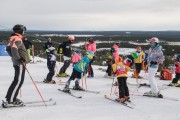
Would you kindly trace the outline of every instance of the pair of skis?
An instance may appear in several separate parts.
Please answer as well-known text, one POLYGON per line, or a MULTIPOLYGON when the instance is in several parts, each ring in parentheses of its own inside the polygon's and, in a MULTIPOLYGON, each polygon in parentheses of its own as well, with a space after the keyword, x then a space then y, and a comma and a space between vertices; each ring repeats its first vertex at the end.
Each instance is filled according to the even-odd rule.
POLYGON ((104 97, 109 100, 113 101, 122 105, 129 108, 134 109, 135 104, 129 101, 127 101, 123 103, 120 102, 107 96, 106 94, 104 97))
MULTIPOLYGON (((73 94, 69 91, 70 92, 66 92, 61 89, 58 89, 58 91, 60 91, 70 95, 71 96, 77 98, 82 98, 82 96, 78 96, 73 94)), ((90 93, 99 94, 101 92, 97 91, 85 90, 75 90, 77 91, 87 92, 90 93)), ((74 90, 76 89, 71 88, 69 89, 74 90)))
MULTIPOLYGON (((34 101, 24 102, 24 104, 20 106, 11 106, 4 108, 6 107, 1 106, 0 109, 1 110, 10 108, 14 108, 25 107, 41 107, 46 105, 42 104, 44 102, 42 101, 36 100, 38 101, 34 101)), ((45 101, 47 106, 52 106, 56 105, 56 102, 53 102, 52 98, 45 100, 44 103, 45 101)), ((4 102, 3 100, 2 102, 4 102)))
POLYGON ((162 98, 160 97, 156 97, 152 96, 144 95, 144 93, 135 93, 131 95, 146 97, 155 98, 156 98, 170 100, 175 101, 179 101, 179 99, 171 97, 163 96, 162 98))

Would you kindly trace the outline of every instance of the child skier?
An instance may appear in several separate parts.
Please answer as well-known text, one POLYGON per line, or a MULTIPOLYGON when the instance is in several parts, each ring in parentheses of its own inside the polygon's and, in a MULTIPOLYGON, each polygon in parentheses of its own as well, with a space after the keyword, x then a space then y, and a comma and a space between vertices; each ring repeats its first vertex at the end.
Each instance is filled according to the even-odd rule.
POLYGON ((57 83, 53 80, 52 79, 55 73, 54 68, 55 70, 56 62, 56 55, 55 57, 54 52, 55 48, 54 47, 50 47, 48 48, 49 52, 47 56, 47 64, 49 72, 47 75, 46 80, 45 78, 43 82, 46 83, 56 84, 57 83))
POLYGON ((179 85, 178 81, 180 78, 180 55, 177 55, 175 64, 174 64, 176 68, 175 69, 175 77, 172 82, 172 83, 169 84, 169 86, 173 86, 180 87, 180 83, 179 85))
MULTIPOLYGON (((85 44, 85 50, 88 51, 92 51, 94 54, 96 51, 96 44, 93 38, 91 37, 89 38, 87 38, 85 44), (87 43, 88 40, 88 45, 87 43)), ((88 66, 88 72, 87 70, 88 74, 88 77, 94 77, 94 74, 93 69, 91 64, 92 64, 94 60, 94 56, 93 59, 92 58, 88 66)))
POLYGON ((86 51, 86 54, 79 62, 74 65, 73 71, 70 77, 66 83, 65 88, 62 90, 65 92, 70 92, 69 86, 72 79, 73 80, 77 78, 77 81, 76 79, 74 89, 77 90, 85 90, 79 86, 79 82, 81 78, 81 73, 85 73, 87 69, 88 65, 93 58, 94 54, 92 51, 88 51, 87 53, 86 51))
POLYGON ((124 103, 125 101, 130 99, 129 96, 129 92, 128 87, 126 82, 127 80, 127 72, 130 71, 130 67, 126 66, 123 62, 117 62, 119 63, 114 63, 112 66, 113 71, 117 77, 118 82, 119 86, 119 98, 115 100, 117 100, 119 102, 124 103))
POLYGON ((104 77, 107 78, 112 78, 112 56, 111 55, 107 56, 106 61, 106 62, 108 66, 106 70, 106 73, 104 77))
POLYGON ((140 46, 137 46, 136 51, 137 52, 133 52, 135 53, 131 55, 137 54, 136 55, 138 56, 135 58, 134 59, 135 67, 134 76, 136 79, 137 81, 140 76, 139 75, 142 69, 143 59, 144 61, 145 55, 143 51, 142 51, 140 46))
POLYGON ((81 54, 80 50, 75 50, 75 52, 72 57, 72 61, 73 67, 80 59, 81 61, 81 54))

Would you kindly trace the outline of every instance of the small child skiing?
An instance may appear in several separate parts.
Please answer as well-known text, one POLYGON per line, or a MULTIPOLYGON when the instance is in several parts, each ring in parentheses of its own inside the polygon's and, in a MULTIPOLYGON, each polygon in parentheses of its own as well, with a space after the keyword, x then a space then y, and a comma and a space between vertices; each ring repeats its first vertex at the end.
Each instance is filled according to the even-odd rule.
POLYGON ((73 67, 80 59, 81 61, 81 54, 80 50, 75 50, 75 52, 72 57, 72 61, 73 67))
POLYGON ((104 77, 107 78, 112 78, 112 56, 110 55, 108 56, 107 57, 106 62, 108 66, 106 70, 106 73, 104 77))
POLYGON ((55 73, 55 69, 54 71, 56 64, 56 55, 55 57, 54 52, 55 48, 54 47, 50 47, 48 48, 49 52, 47 55, 47 64, 49 72, 47 75, 46 80, 45 78, 43 82, 46 83, 56 84, 57 83, 53 80, 52 79, 55 73))
POLYGON ((114 63, 112 66, 113 71, 117 77, 118 82, 119 86, 119 98, 115 100, 117 100, 119 102, 123 103, 128 100, 129 102, 130 100, 128 87, 126 82, 127 80, 127 72, 130 71, 130 67, 126 65, 122 62, 117 62, 119 63, 114 63))
POLYGON ((169 86, 173 86, 180 87, 180 83, 179 85, 178 81, 180 78, 180 55, 177 55, 175 64, 174 64, 176 68, 175 69, 175 77, 172 82, 172 83, 169 84, 169 86))
POLYGON ((87 53, 86 51, 86 54, 79 62, 74 65, 73 71, 70 77, 66 83, 66 84, 63 90, 65 92, 70 92, 69 86, 71 81, 72 80, 76 79, 74 89, 77 90, 84 90, 83 88, 79 86, 80 78, 81 80, 81 75, 82 73, 86 73, 87 68, 90 62, 93 58, 94 54, 92 51, 88 51, 87 53))

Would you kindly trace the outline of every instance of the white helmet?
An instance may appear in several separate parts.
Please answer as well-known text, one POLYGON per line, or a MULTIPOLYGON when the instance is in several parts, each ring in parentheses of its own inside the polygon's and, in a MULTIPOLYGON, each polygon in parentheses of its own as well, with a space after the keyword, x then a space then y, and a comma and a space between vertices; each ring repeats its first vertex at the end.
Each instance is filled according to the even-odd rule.
POLYGON ((159 39, 156 37, 154 37, 150 39, 149 42, 154 42, 159 43, 159 39))

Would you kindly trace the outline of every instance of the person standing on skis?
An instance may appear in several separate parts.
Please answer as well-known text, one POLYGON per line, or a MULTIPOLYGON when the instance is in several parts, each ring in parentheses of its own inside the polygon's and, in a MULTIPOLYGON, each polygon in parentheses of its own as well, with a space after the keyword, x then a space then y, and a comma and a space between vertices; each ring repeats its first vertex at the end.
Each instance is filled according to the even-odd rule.
POLYGON ((47 64, 49 72, 47 75, 46 80, 45 78, 43 82, 46 83, 55 84, 57 83, 53 80, 52 79, 55 73, 56 59, 55 53, 54 52, 55 48, 54 47, 50 47, 48 48, 49 52, 47 56, 47 64))
POLYGON ((150 42, 150 47, 148 55, 148 79, 151 87, 151 91, 144 93, 145 97, 146 96, 156 97, 163 98, 163 96, 164 95, 160 94, 159 88, 158 90, 157 84, 155 79, 155 75, 158 69, 159 65, 159 64, 163 64, 163 62, 165 59, 163 53, 162 48, 159 44, 159 39, 156 37, 152 37, 154 38, 151 38, 149 42, 150 42))
POLYGON ((65 73, 67 68, 68 68, 71 62, 71 58, 73 50, 72 52, 72 43, 74 42, 75 38, 74 36, 68 36, 68 40, 59 45, 58 50, 58 52, 56 53, 63 54, 64 64, 61 68, 58 75, 56 76, 61 77, 65 77, 70 76, 66 73, 65 73))
MULTIPOLYGON (((88 51, 92 51, 94 54, 96 51, 96 43, 95 43, 93 38, 91 37, 89 38, 87 38, 85 44, 85 50, 88 51), (88 44, 87 42, 88 40, 88 44)), ((93 71, 92 64, 95 58, 94 56, 92 60, 91 58, 91 60, 88 67, 88 72, 87 70, 88 74, 88 77, 94 77, 94 72, 93 71)))
POLYGON ((127 100, 130 100, 129 96, 129 92, 127 84, 127 72, 130 71, 130 67, 124 64, 122 61, 120 62, 115 63, 115 60, 114 63, 112 66, 113 72, 116 76, 118 81, 119 89, 119 98, 115 100, 117 100, 119 102, 123 103, 127 100))
POLYGON ((14 33, 11 36, 6 48, 6 50, 11 58, 13 63, 13 65, 15 72, 14 79, 10 86, 8 90, 5 99, 6 97, 6 102, 3 102, 2 105, 4 107, 18 106, 22 106, 24 104, 21 100, 17 98, 17 96, 22 85, 24 81, 25 73, 25 64, 29 62, 25 46, 24 45, 22 40, 25 30, 26 32, 26 27, 23 25, 18 24, 13 27, 13 29, 14 33))
POLYGON ((48 38, 47 42, 45 43, 43 47, 45 49, 47 56, 49 52, 48 48, 50 47, 54 47, 54 43, 53 45, 52 40, 51 38, 48 38))
POLYGON ((140 78, 140 76, 139 75, 142 69, 143 60, 145 59, 145 55, 143 51, 142 51, 140 46, 137 46, 136 51, 132 53, 132 55, 134 59, 135 67, 134 76, 138 82, 138 78, 140 78))
POLYGON ((172 83, 169 84, 169 86, 173 86, 180 87, 180 83, 179 85, 178 81, 180 78, 180 55, 177 55, 175 59, 176 59, 176 62, 174 63, 175 69, 175 78, 173 78, 172 83))
POLYGON ((70 92, 69 85, 70 87, 70 82, 75 79, 76 79, 74 89, 77 90, 85 90, 81 87, 80 87, 79 83, 82 76, 81 74, 84 73, 82 74, 86 74, 86 71, 88 66, 90 62, 93 58, 94 54, 92 51, 88 51, 87 53, 86 51, 86 54, 79 62, 74 65, 73 70, 73 71, 70 77, 66 83, 66 84, 63 90, 65 92, 70 92))

